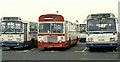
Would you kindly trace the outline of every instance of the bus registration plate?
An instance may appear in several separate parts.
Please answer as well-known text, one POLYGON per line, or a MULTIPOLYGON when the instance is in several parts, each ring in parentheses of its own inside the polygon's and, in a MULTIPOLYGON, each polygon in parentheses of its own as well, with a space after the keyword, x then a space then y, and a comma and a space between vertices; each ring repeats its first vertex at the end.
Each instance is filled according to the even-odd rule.
POLYGON ((99 41, 104 41, 104 39, 99 39, 99 41))

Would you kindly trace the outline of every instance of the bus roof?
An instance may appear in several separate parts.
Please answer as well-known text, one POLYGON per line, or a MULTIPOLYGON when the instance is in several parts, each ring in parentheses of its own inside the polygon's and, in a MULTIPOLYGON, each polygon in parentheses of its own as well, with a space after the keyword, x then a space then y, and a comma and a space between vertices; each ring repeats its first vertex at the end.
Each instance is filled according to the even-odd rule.
POLYGON ((97 13, 95 14, 91 14, 87 16, 87 19, 91 19, 98 18, 115 18, 115 15, 111 13, 97 13))
POLYGON ((22 19, 19 17, 2 17, 1 20, 4 21, 17 21, 22 19))
POLYGON ((45 14, 40 16, 38 21, 41 22, 64 22, 64 17, 62 15, 56 14, 45 14))

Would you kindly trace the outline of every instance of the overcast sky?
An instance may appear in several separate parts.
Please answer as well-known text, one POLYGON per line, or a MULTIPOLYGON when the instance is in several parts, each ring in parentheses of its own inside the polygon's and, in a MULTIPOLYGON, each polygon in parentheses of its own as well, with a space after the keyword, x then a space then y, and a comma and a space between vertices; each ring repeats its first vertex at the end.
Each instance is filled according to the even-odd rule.
POLYGON ((0 17, 9 16, 16 16, 20 17, 25 20, 32 21, 38 22, 36 21, 38 21, 38 17, 43 14, 56 14, 56 11, 60 11, 58 13, 64 16, 66 18, 64 19, 72 22, 75 22, 76 19, 77 21, 78 19, 79 23, 83 23, 83 20, 85 20, 87 16, 88 15, 92 13, 111 13, 115 14, 116 17, 118 17, 118 1, 120 0, 0 0, 0 17))

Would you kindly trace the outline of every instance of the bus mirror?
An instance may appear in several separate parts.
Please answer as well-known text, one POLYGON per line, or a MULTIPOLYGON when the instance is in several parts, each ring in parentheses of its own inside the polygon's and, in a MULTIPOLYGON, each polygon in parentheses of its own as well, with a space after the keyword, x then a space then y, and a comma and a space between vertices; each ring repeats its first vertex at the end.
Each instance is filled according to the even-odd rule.
POLYGON ((113 35, 115 35, 115 32, 113 32, 113 35))
POLYGON ((84 23, 88 20, 84 20, 83 23, 84 23))
POLYGON ((117 23, 119 23, 118 17, 117 19, 116 17, 117 23))
POLYGON ((79 22, 77 19, 76 22, 79 22))
POLYGON ((50 33, 49 29, 47 32, 50 33))

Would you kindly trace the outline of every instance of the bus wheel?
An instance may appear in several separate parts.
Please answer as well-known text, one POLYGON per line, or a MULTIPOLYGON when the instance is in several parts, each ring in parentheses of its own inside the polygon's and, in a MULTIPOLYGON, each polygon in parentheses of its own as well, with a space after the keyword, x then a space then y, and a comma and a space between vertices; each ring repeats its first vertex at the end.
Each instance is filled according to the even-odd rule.
POLYGON ((77 36, 76 41, 77 42, 79 42, 79 38, 77 36))
POLYGON ((34 44, 31 38, 31 41, 29 43, 29 47, 32 48, 33 48, 33 44, 34 44))
POLYGON ((91 52, 95 49, 93 47, 89 47, 89 51, 91 52))
POLYGON ((44 50, 47 50, 49 48, 45 47, 44 46, 44 50))
POLYGON ((37 42, 32 38, 31 40, 33 48, 37 47, 37 42))
POLYGON ((116 48, 118 47, 114 47, 110 48, 114 51, 118 51, 117 50, 116 48))
POLYGON ((15 48, 12 46, 8 47, 12 50, 15 48))
POLYGON ((76 43, 73 45, 77 45, 77 41, 76 43))
POLYGON ((71 39, 69 37, 69 47, 71 44, 71 39))

